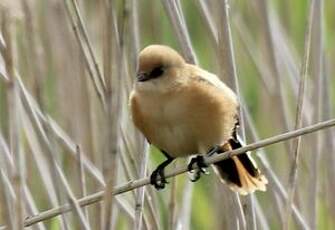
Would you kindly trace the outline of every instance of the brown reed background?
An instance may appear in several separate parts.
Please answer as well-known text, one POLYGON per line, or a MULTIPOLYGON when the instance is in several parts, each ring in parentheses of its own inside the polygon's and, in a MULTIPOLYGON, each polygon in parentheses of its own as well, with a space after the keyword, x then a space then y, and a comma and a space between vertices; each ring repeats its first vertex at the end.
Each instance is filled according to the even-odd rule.
MULTIPOLYGON (((335 26, 335 2, 330 0, 239 0, 235 1, 219 0, 139 0, 0 0, 0 11, 0 229, 22 229, 24 225, 29 229, 277 229, 335 229, 335 142, 334 129, 328 129, 252 152, 269 180, 268 191, 244 197, 233 193, 220 183, 213 173, 193 185, 185 174, 172 178, 164 191, 157 192, 149 185, 113 197, 110 194, 115 186, 148 176, 163 158, 154 147, 150 147, 132 125, 128 109, 128 97, 135 77, 137 52, 148 44, 166 44, 180 51, 188 62, 195 63, 218 75, 239 94, 242 105, 242 134, 248 143, 329 119, 334 118, 335 26), (71 211, 51 218, 47 211, 67 203, 71 211), (86 201, 90 199, 90 205, 80 207, 86 201), (98 192, 99 199, 90 195, 98 192)), ((184 165, 187 159, 179 159, 176 164, 184 165)), ((172 172, 177 165, 171 165, 168 170, 172 172)))

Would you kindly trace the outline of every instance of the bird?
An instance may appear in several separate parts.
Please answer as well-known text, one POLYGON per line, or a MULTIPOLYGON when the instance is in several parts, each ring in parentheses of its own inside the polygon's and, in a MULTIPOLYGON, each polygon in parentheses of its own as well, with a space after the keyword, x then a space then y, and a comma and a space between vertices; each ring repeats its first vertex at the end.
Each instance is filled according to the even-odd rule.
MULTIPOLYGON (((156 147, 165 155, 166 159, 151 173, 150 182, 156 189, 163 189, 167 183, 164 170, 174 159, 182 157, 192 157, 188 165, 189 171, 194 173, 193 181, 199 180, 201 174, 207 172, 204 157, 223 153, 227 151, 242 147, 244 144, 237 134, 239 127, 239 101, 237 95, 223 82, 215 75, 193 64, 189 63, 175 50, 165 45, 154 44, 146 47, 138 53, 138 66, 134 85, 129 97, 129 101, 131 116, 135 126, 144 135, 148 142, 156 147), (199 167, 192 167, 195 163, 199 167)), ((227 185, 233 191, 243 195, 249 194, 257 190, 266 191, 267 180, 248 151, 213 164, 214 170, 219 176, 221 181, 227 185)))

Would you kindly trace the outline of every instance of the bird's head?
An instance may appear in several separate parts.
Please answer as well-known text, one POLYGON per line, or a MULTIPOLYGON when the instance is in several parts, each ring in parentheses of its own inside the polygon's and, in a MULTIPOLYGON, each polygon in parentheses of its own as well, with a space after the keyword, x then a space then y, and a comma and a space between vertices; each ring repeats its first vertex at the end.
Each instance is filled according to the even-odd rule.
POLYGON ((179 70, 185 65, 185 61, 178 52, 169 47, 161 45, 150 45, 145 48, 140 52, 139 57, 139 63, 137 75, 137 81, 136 85, 139 90, 146 90, 150 91, 157 90, 163 90, 167 89, 171 87, 178 82, 179 70))

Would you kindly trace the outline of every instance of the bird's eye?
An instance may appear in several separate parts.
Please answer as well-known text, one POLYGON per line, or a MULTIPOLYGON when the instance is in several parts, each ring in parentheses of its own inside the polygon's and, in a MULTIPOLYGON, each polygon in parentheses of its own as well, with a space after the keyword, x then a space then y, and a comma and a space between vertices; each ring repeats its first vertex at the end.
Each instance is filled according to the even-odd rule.
POLYGON ((150 74, 150 78, 156 78, 161 76, 164 72, 164 68, 161 66, 159 67, 157 67, 152 70, 150 74))

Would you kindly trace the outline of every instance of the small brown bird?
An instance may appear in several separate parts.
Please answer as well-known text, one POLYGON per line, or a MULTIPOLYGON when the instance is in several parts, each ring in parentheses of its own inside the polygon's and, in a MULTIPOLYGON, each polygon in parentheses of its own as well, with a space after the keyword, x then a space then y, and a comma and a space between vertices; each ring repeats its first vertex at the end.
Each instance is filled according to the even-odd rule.
MULTIPOLYGON (((193 155, 199 155, 191 159, 189 166, 190 171, 193 164, 197 164, 200 169, 195 173, 194 181, 198 179, 206 166, 202 154, 210 155, 241 147, 241 143, 236 133, 238 126, 238 112, 239 104, 235 93, 214 75, 194 65, 189 64, 174 50, 166 46, 158 45, 150 45, 141 51, 139 55, 139 66, 136 83, 130 97, 130 102, 132 117, 136 127, 142 132, 149 142, 159 148, 167 158, 151 175, 151 183, 157 190, 165 187, 166 180, 164 176, 164 168, 176 158, 193 155)), ((266 177, 262 174, 248 152, 214 164, 214 167, 222 179, 232 190, 244 195, 258 190, 265 191, 267 182, 266 177)))

